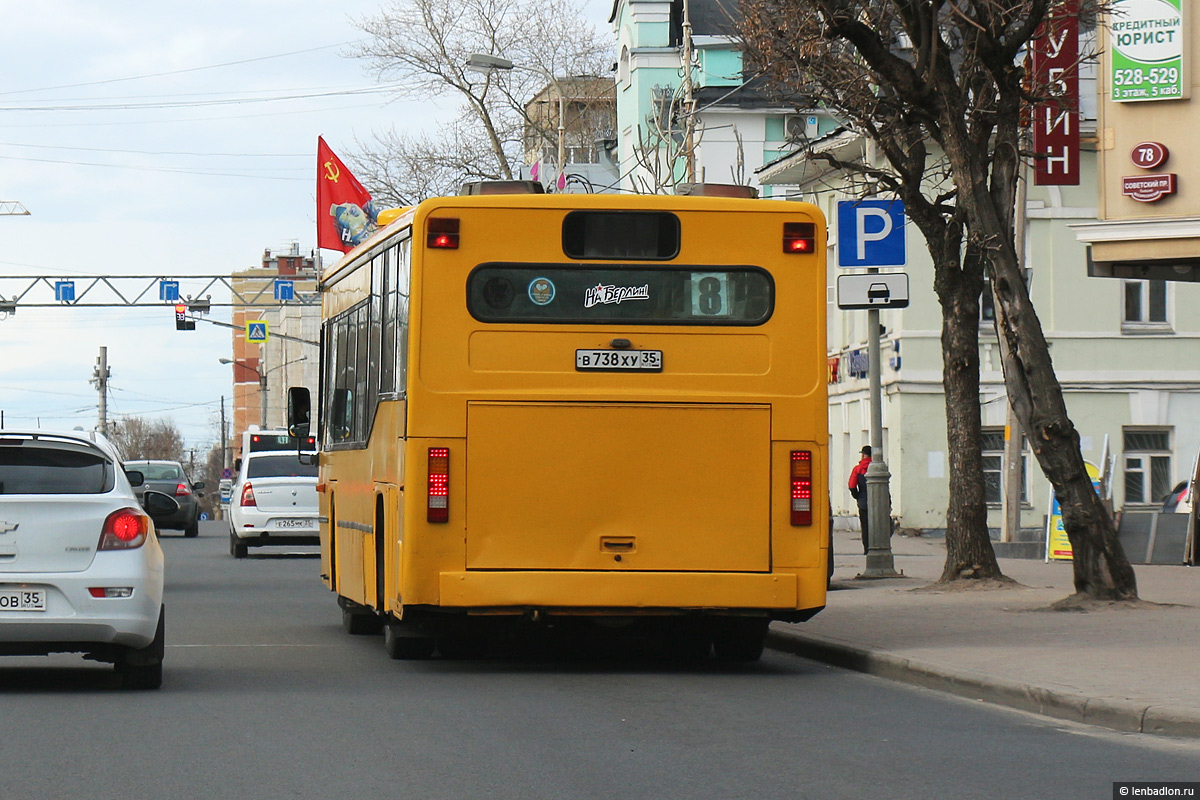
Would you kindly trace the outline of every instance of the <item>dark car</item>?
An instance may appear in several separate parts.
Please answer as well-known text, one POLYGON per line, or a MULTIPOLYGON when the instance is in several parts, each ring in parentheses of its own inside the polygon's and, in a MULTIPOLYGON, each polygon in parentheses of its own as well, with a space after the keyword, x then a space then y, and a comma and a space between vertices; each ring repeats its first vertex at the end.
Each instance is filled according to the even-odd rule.
POLYGON ((200 509, 198 499, 203 496, 197 492, 205 487, 204 482, 191 483, 182 465, 176 461, 156 460, 138 460, 124 462, 124 469, 142 472, 144 483, 134 489, 140 502, 146 488, 174 497, 179 506, 178 510, 167 516, 152 516, 156 527, 182 530, 187 538, 198 536, 200 509))

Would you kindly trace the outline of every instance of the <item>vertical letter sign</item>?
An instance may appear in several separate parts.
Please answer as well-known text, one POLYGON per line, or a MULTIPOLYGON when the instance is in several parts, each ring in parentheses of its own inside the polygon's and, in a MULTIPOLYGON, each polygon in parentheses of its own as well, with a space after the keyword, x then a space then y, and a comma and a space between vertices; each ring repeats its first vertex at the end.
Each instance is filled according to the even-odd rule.
POLYGON ((1111 48, 1110 69, 1111 99, 1116 102, 1179 99, 1186 97, 1188 85, 1184 71, 1183 13, 1182 0, 1112 0, 1110 44, 1111 48))
POLYGON ((1046 98, 1034 106, 1032 119, 1036 185, 1079 185, 1079 164, 1078 19, 1079 7, 1078 0, 1066 0, 1050 9, 1031 43, 1031 67, 1034 83, 1034 91, 1046 98))

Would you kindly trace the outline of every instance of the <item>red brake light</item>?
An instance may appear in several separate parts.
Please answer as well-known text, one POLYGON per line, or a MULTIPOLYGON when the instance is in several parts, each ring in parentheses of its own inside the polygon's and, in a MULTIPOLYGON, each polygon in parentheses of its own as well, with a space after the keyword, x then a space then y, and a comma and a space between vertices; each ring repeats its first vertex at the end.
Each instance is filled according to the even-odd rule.
POLYGON ((457 249, 459 245, 459 218, 429 218, 427 222, 427 247, 441 249, 457 249))
POLYGON ((182 483, 178 483, 174 494, 177 497, 190 495, 191 493, 186 484, 182 483))
POLYGON ((791 480, 791 524, 795 526, 808 526, 812 524, 812 451, 791 451, 791 457, 790 476, 791 480))
POLYGON ((815 252, 816 236, 816 228, 814 223, 785 222, 783 233, 783 252, 791 254, 810 254, 815 252))
POLYGON ((433 447, 428 449, 428 495, 427 520, 432 523, 443 523, 448 522, 448 448, 440 447, 433 447))
POLYGON ((144 513, 132 508, 124 508, 113 512, 106 518, 102 531, 101 541, 98 550, 103 551, 110 550, 133 549, 142 545, 150 531, 150 519, 144 513))
POLYGON ((243 507, 256 507, 256 502, 252 485, 251 483, 247 482, 242 487, 239 504, 243 507))

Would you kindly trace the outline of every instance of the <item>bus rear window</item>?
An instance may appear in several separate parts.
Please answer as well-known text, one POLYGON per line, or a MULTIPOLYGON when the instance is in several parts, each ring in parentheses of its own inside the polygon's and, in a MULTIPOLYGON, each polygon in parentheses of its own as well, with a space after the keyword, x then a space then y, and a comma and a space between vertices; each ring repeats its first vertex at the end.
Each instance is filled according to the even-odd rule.
POLYGON ((524 322, 574 324, 598 323, 660 325, 759 325, 770 317, 773 307, 773 282, 767 271, 750 266, 728 267, 653 268, 626 266, 583 268, 558 265, 504 264, 495 263, 478 266, 468 278, 468 309, 475 318, 484 322, 511 323, 524 322))
POLYGON ((665 212, 607 211, 575 211, 566 215, 563 222, 562 239, 564 253, 570 258, 589 259, 670 260, 678 254, 680 245, 680 222, 674 214, 665 212))

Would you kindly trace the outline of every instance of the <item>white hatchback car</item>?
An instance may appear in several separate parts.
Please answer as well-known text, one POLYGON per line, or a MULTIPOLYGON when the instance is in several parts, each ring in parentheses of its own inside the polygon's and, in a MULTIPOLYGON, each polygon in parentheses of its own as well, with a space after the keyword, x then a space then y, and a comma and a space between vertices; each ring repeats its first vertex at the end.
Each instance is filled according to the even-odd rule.
MULTIPOLYGON (((252 451, 244 456, 234 485, 228 511, 230 526, 230 553, 235 558, 245 558, 249 547, 272 545, 318 544, 319 539, 317 479, 318 469, 316 463, 303 463, 294 450, 252 451)), ((305 461, 315 461, 315 452, 305 451, 305 461)))
MULTIPOLYGON (((117 450, 99 434, 0 429, 0 655, 47 655, 58 652, 81 652, 86 658, 114 664, 125 688, 154 689, 161 685, 164 647, 164 559, 150 515, 139 504, 130 482, 141 484, 141 473, 124 473, 117 450)), ((178 507, 173 498, 152 490, 143 501, 156 514, 169 514, 178 507)))

